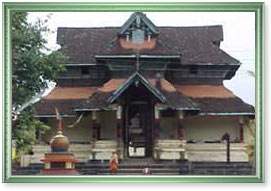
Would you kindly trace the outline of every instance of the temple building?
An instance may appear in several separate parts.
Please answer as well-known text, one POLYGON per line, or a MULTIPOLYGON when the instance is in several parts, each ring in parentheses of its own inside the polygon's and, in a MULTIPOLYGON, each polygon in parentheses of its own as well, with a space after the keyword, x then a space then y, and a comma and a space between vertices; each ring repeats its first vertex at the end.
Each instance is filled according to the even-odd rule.
POLYGON ((250 160, 248 149, 248 145, 253 144, 254 108, 243 101, 232 92, 223 86, 223 80, 231 80, 242 63, 219 48, 223 40, 223 30, 221 25, 211 26, 181 27, 158 27, 144 14, 140 12, 134 12, 121 27, 82 28, 58 28, 57 35, 57 41, 63 52, 70 58, 63 64, 66 69, 56 80, 57 85, 51 92, 35 105, 36 117, 52 127, 46 134, 41 136, 37 133, 40 143, 33 147, 33 154, 23 159, 24 165, 40 162, 46 152, 50 150, 49 142, 57 131, 57 123, 55 109, 57 107, 63 119, 63 129, 70 142, 70 151, 74 153, 77 160, 83 162, 95 160, 109 160, 111 153, 117 151, 121 159, 139 158, 151 158, 155 160, 174 160, 185 159, 189 161, 226 161, 226 145, 222 140, 222 136, 226 133, 230 135, 231 149, 231 161, 246 162, 250 160))

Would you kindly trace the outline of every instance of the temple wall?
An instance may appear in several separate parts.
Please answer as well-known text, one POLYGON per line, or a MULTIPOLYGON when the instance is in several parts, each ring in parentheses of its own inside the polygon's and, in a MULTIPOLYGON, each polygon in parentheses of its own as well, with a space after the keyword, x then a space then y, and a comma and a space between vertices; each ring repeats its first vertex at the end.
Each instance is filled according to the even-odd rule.
POLYGON ((116 137, 116 128, 117 124, 116 115, 116 111, 107 111, 99 113, 98 112, 98 117, 100 122, 101 128, 101 139, 115 139, 116 137))
MULTIPOLYGON (((231 141, 239 141, 239 117, 230 117, 198 116, 192 117, 187 117, 183 120, 184 134, 184 138, 188 143, 184 147, 185 151, 183 157, 191 161, 208 161, 225 162, 227 158, 226 155, 226 145, 224 142, 220 142, 222 137, 226 132, 230 134, 231 141), (217 141, 217 143, 204 143, 204 141, 217 141), (189 143, 189 139, 190 140, 195 140, 197 143, 189 143)), ((175 141, 177 146, 178 136, 177 130, 178 124, 178 120, 175 116, 175 118, 161 118, 161 122, 160 137, 159 141, 164 142, 163 146, 156 145, 155 151, 155 158, 166 159, 166 160, 173 159, 180 159, 182 152, 181 154, 182 147, 175 146, 171 145, 169 141, 175 141), (175 139, 171 137, 175 137, 175 139)), ((248 126, 253 126, 253 123, 249 122, 247 118, 244 121, 244 143, 231 143, 230 160, 233 162, 246 162, 251 161, 251 157, 253 153, 247 148, 248 144, 252 143, 253 138, 248 126)))
POLYGON ((192 140, 196 140, 197 142, 212 141, 221 140, 222 137, 226 132, 230 134, 230 137, 231 141, 232 141, 239 138, 238 119, 237 117, 219 117, 205 116, 202 116, 198 117, 191 117, 185 118, 183 122, 184 130, 184 134, 185 138, 187 141, 192 140))
MULTIPOLYGON (((197 142, 212 141, 220 140, 224 133, 229 133, 232 141, 239 139, 239 126, 238 117, 225 117, 203 116, 198 116, 194 117, 187 117, 183 120, 184 134, 186 141, 192 140, 196 140, 197 142)), ((160 136, 160 139, 178 139, 178 131, 177 129, 178 125, 178 121, 177 117, 161 117, 160 122, 160 128, 159 132, 160 136)), ((251 142, 251 134, 248 128, 249 124, 251 127, 251 123, 248 122, 248 119, 245 119, 244 128, 244 140, 246 143, 251 142)))
MULTIPOLYGON (((63 129, 64 135, 68 137, 70 142, 89 142, 91 137, 91 124, 92 124, 91 120, 90 115, 86 115, 88 116, 83 117, 79 123, 74 127, 73 128, 69 128, 66 126, 73 124, 77 119, 78 118, 71 117, 67 118, 63 118, 63 129)), ((52 127, 51 130, 47 131, 45 135, 42 137, 43 141, 49 142, 54 135, 55 137, 58 126, 58 123, 56 119, 55 118, 51 118, 50 120, 49 118, 47 124, 52 127)))
MULTIPOLYGON (((71 128, 67 128, 67 126, 72 124, 78 119, 76 118, 64 118, 63 120, 64 134, 69 138, 70 142, 88 142, 91 140, 92 130, 91 128, 92 124, 91 115, 84 116, 81 120, 75 127, 71 128)), ((116 136, 116 127, 117 123, 116 119, 116 115, 115 111, 111 111, 113 112, 106 112, 98 113, 97 116, 101 126, 101 139, 114 139, 116 136)), ((48 120, 47 124, 52 127, 43 137, 42 140, 48 143, 51 139, 56 133, 58 125, 58 123, 55 118, 51 118, 53 119, 48 119, 48 120)))
POLYGON ((160 127, 159 131, 160 139, 177 139, 177 132, 178 122, 177 118, 173 117, 161 117, 160 122, 160 127))
MULTIPOLYGON (((232 141, 239 139, 238 117, 222 117, 200 116, 195 117, 186 117, 183 121, 184 132, 184 136, 187 141, 192 140, 196 140, 197 142, 212 141, 220 140, 224 133, 228 132, 230 135, 232 141)), ((63 121, 64 130, 64 134, 68 136, 71 142, 89 142, 91 138, 92 133, 91 127, 92 123, 91 116, 89 115, 82 118, 79 124, 72 128, 67 128, 67 126, 75 122, 77 118, 64 118, 63 121)), ((116 125, 117 127, 116 112, 114 111, 101 112, 97 114, 101 127, 101 139, 116 139, 116 125)), ((178 121, 177 117, 161 117, 160 122, 160 129, 159 131, 160 139, 178 139, 178 121)), ((55 118, 53 118, 48 120, 47 124, 52 127, 43 137, 43 141, 48 142, 56 133, 58 124, 55 118)), ((244 140, 246 144, 253 141, 251 137, 251 130, 247 127, 254 125, 246 119, 244 125, 244 140)))

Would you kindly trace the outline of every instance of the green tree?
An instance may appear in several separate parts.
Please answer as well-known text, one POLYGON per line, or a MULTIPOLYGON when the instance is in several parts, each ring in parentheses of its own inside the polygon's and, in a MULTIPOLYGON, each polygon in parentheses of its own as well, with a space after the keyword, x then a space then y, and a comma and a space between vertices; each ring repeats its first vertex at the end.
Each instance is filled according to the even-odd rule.
MULTIPOLYGON (((63 63, 68 58, 59 51, 50 51, 46 46, 47 41, 44 37, 46 33, 50 32, 46 25, 47 21, 43 21, 39 20, 33 24, 27 22, 27 12, 14 12, 12 15, 12 107, 15 111, 28 101, 34 96, 40 93, 48 87, 48 81, 52 80, 57 77, 58 73, 66 69, 59 63, 63 63)), ((17 119, 13 123, 13 137, 16 141, 18 147, 21 152, 27 152, 32 144, 36 143, 35 136, 36 129, 40 129, 42 133, 49 128, 41 122, 34 118, 31 106, 30 106, 23 111, 22 111, 17 119)))
POLYGON ((37 130, 39 130, 38 132, 42 134, 46 132, 46 131, 50 129, 50 127, 46 125, 42 122, 36 119, 35 118, 32 111, 31 112, 31 108, 26 108, 18 117, 18 118, 14 123, 13 133, 13 137, 16 141, 17 152, 19 155, 27 153, 31 151, 32 145, 36 144, 37 142, 36 136, 37 130))
POLYGON ((29 100, 30 98, 39 93, 48 86, 48 80, 54 79, 58 74, 60 72, 64 70, 64 68, 60 63, 64 62, 66 58, 60 51, 51 51, 45 46, 47 42, 43 34, 50 32, 46 25, 46 21, 39 20, 34 24, 27 23, 27 13, 23 12, 16 12, 12 14, 12 95, 12 106, 16 109, 29 100))

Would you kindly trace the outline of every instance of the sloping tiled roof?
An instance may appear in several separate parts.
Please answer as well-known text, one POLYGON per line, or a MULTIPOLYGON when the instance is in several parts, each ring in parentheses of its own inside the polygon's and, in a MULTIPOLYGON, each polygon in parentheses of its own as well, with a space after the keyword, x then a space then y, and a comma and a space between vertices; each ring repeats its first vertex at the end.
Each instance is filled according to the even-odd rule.
POLYGON ((75 110, 74 112, 75 106, 84 101, 86 100, 84 99, 52 99, 48 100, 44 99, 34 104, 35 111, 37 116, 48 115, 55 115, 55 107, 57 107, 61 115, 76 115, 76 114, 75 110))
MULTIPOLYGON (((97 89, 97 91, 88 99, 83 100, 74 105, 76 111, 99 110, 105 110, 112 109, 111 104, 107 103, 110 96, 128 80, 126 79, 111 79, 101 87, 97 89)), ((171 83, 164 79, 146 79, 149 84, 150 85, 154 88, 161 92, 164 97, 166 98, 166 102, 164 103, 164 107, 169 107, 173 109, 193 110, 197 110, 199 109, 193 101, 181 93, 177 91, 173 85, 171 83)))
MULTIPOLYGON (((158 38, 155 43, 156 43, 154 48, 151 49, 147 48, 143 49, 145 50, 140 50, 141 54, 160 55, 158 54, 167 55, 173 55, 180 54, 180 51, 176 51, 175 49, 170 48, 167 44, 162 42, 162 40, 158 38)), ((115 40, 105 45, 105 46, 102 52, 101 52, 98 54, 105 55, 119 55, 117 54, 124 55, 135 54, 137 50, 135 49, 125 49, 121 47, 117 38, 115 38, 115 40)))
POLYGON ((34 106, 37 115, 55 115, 55 107, 57 107, 60 113, 60 114, 67 115, 74 115, 76 114, 74 110, 75 106, 87 99, 96 91, 98 87, 57 87, 54 89, 46 96, 40 101, 34 104, 34 106))
POLYGON ((201 113, 248 113, 252 114, 256 111, 254 111, 254 107, 244 102, 239 98, 237 97, 230 91, 223 86, 219 86, 199 85, 184 85, 186 86, 175 85, 176 89, 180 92, 187 96, 195 103, 196 103, 199 108, 201 113))
MULTIPOLYGON (((157 46, 153 49, 148 49, 140 51, 141 54, 163 55, 172 54, 182 54, 182 64, 193 63, 210 63, 221 64, 238 63, 238 61, 220 49, 219 46, 213 44, 214 41, 222 41, 223 37, 222 26, 204 26, 202 27, 157 27, 159 34, 157 38, 157 46)), ((117 40, 117 37, 120 27, 106 27, 102 28, 58 28, 57 42, 62 45, 62 49, 70 58, 69 63, 94 63, 95 61, 93 55, 96 54, 134 54, 133 50, 125 49, 121 48, 117 40)))
POLYGON ((148 79, 148 81, 160 91, 165 97, 167 101, 164 105, 173 109, 184 110, 199 110, 199 109, 195 103, 189 98, 182 93, 176 90, 176 88, 169 82, 166 79, 162 78, 160 79, 148 79))
POLYGON ((103 110, 112 109, 107 102, 107 100, 114 91, 123 84, 126 80, 127 79, 112 79, 107 82, 101 87, 97 89, 97 90, 90 98, 83 101, 84 102, 79 102, 76 106, 76 110, 103 110))
POLYGON ((242 114, 241 113, 253 115, 255 111, 253 106, 250 105, 244 102, 239 98, 237 97, 233 97, 235 98, 191 98, 198 106, 200 108, 200 112, 203 113, 238 113, 242 114))
POLYGON ((175 88, 179 91, 183 93, 185 95, 189 97, 196 98, 234 98, 235 96, 231 91, 227 89, 223 86, 202 85, 175 85, 175 88))
POLYGON ((57 87, 51 91, 48 95, 43 98, 43 99, 48 100, 56 100, 73 99, 86 99, 90 97, 97 89, 99 87, 57 87))
MULTIPOLYGON (((164 107, 169 107, 173 109, 192 110, 199 110, 200 113, 233 113, 254 114, 254 109, 252 105, 247 104, 233 94, 233 93, 222 86, 191 85, 182 86, 178 85, 173 85, 165 79, 158 79, 152 78, 147 80, 150 85, 155 88, 166 98, 166 102, 164 103, 164 107)), ((122 85, 128 79, 111 79, 101 87, 96 89, 82 88, 77 88, 57 89, 42 100, 34 105, 38 115, 55 115, 55 107, 58 107, 60 113, 64 115, 74 115, 76 114, 75 110, 103 110, 114 109, 114 106, 110 105, 107 101, 114 91, 122 85), (80 96, 76 97, 79 89, 81 91, 80 96), (61 95, 66 91, 67 95, 61 95)))
POLYGON ((101 87, 98 90, 98 91, 103 92, 109 92, 109 93, 113 91, 114 91, 126 81, 126 79, 113 79, 115 78, 111 79, 107 82, 101 87))

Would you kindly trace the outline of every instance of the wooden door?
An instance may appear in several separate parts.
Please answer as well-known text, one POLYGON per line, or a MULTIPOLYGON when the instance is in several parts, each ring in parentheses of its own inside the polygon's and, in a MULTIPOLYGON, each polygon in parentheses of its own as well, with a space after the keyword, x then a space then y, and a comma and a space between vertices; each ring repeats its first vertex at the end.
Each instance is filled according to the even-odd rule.
POLYGON ((141 102, 139 103, 134 103, 130 104, 127 108, 126 129, 126 137, 127 152, 127 156, 130 157, 148 157, 152 156, 153 138, 153 126, 152 119, 153 115, 152 114, 153 111, 151 105, 147 102, 141 102), (137 154, 137 149, 142 149, 144 150, 144 154, 137 154), (135 149, 133 154, 129 153, 131 148, 135 149))

